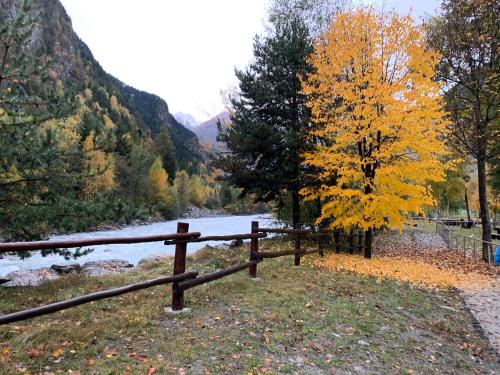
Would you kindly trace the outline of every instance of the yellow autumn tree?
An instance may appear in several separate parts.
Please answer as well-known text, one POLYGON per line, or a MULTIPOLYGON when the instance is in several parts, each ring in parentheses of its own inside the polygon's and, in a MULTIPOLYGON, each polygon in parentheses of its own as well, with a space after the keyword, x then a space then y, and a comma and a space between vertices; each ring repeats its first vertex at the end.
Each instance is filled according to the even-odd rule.
POLYGON ((366 232, 365 257, 371 257, 373 230, 381 227, 402 228, 406 213, 423 213, 423 207, 433 203, 429 181, 443 181, 445 167, 441 157, 447 153, 443 140, 446 124, 439 84, 432 80, 438 55, 427 46, 422 29, 416 25, 410 16, 401 16, 393 12, 380 13, 368 7, 338 13, 325 33, 318 38, 311 60, 317 70, 304 81, 304 91, 309 97, 314 125, 311 136, 315 144, 313 151, 305 154, 305 164, 318 171, 318 186, 302 190, 307 199, 321 199, 323 204, 320 221, 330 220, 333 227, 360 228, 366 232))
POLYGON ((168 189, 168 175, 163 167, 161 158, 157 157, 151 166, 149 172, 149 182, 151 190, 152 199, 152 203, 156 205, 162 209, 166 209, 173 205, 173 198, 168 189))
POLYGON ((115 185, 115 164, 113 156, 95 148, 94 133, 92 130, 89 135, 85 139, 82 146, 85 156, 86 177, 84 178, 83 189, 83 193, 85 197, 89 197, 97 193, 111 191, 115 185))

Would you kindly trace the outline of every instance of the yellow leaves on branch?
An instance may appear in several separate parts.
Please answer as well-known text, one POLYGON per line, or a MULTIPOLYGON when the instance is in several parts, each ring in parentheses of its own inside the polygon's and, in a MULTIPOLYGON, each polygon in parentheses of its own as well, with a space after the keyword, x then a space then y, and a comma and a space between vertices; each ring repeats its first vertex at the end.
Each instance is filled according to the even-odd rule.
POLYGON ((334 217, 333 226, 375 228, 387 225, 393 228, 402 228, 405 214, 409 212, 421 213, 423 206, 433 204, 429 182, 443 180, 446 166, 439 159, 448 153, 442 138, 447 129, 438 83, 432 80, 438 55, 426 45, 423 30, 408 16, 400 16, 393 12, 379 13, 369 6, 337 14, 325 34, 320 36, 311 59, 316 70, 304 83, 304 91, 308 96, 315 126, 311 135, 320 141, 312 151, 305 154, 305 164, 320 169, 319 178, 326 182, 318 188, 305 188, 302 192, 308 200, 319 198, 324 202, 321 220, 334 217))
POLYGON ((85 196, 90 196, 99 192, 104 192, 112 190, 115 185, 115 161, 112 155, 108 155, 104 151, 95 149, 94 142, 94 132, 92 131, 85 139, 82 146, 86 158, 85 161, 86 172, 89 176, 84 179, 83 191, 85 196))
POLYGON ((442 269, 434 265, 412 259, 406 259, 402 258, 398 259, 387 257, 378 257, 371 259, 366 259, 361 256, 357 256, 345 254, 328 254, 323 259, 319 258, 313 262, 315 266, 333 271, 345 271, 354 272, 363 275, 376 277, 380 280, 387 278, 403 282, 408 282, 418 286, 442 289, 451 287, 462 288, 480 289, 492 281, 487 276, 474 273, 464 273, 457 270, 450 270, 442 269))

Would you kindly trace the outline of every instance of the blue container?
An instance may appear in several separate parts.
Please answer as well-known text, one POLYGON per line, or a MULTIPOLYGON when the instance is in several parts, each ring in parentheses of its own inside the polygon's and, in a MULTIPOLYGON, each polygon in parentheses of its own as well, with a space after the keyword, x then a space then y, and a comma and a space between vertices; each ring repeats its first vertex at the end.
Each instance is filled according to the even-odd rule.
POLYGON ((496 252, 494 258, 494 266, 500 266, 500 245, 497 245, 496 252))

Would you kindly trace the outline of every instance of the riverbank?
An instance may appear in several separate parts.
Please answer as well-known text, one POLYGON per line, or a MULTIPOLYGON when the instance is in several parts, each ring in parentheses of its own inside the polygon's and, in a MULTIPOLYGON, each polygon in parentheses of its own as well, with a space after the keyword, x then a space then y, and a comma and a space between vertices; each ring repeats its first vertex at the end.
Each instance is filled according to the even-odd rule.
MULTIPOLYGON (((489 349, 487 341, 475 330, 469 314, 458 293, 451 289, 431 290, 387 279, 379 280, 349 272, 334 272, 313 266, 316 257, 309 256, 300 267, 293 267, 293 257, 269 259, 259 265, 258 272, 261 282, 252 281, 246 273, 242 272, 186 292, 186 305, 191 308, 190 313, 173 317, 165 314, 164 309, 171 301, 171 287, 158 287, 84 305, 62 312, 0 328, 0 372, 7 374, 50 372, 93 374, 108 373, 191 374, 252 373, 347 374, 390 373, 413 374, 496 374, 499 369, 495 354, 489 349)), ((163 276, 172 269, 172 257, 147 261, 132 271, 93 279, 76 275, 47 283, 38 288, 0 288, 0 312, 7 312, 65 299, 84 294, 163 276)), ((188 270, 196 269, 202 274, 244 262, 248 259, 248 245, 233 249, 206 248, 188 257, 188 270)), ((275 240, 262 240, 260 248, 265 251, 291 249, 292 243, 275 240)))
POLYGON ((87 228, 83 231, 75 232, 55 231, 50 234, 50 237, 64 235, 68 235, 85 232, 98 232, 125 229, 126 228, 136 226, 143 226, 167 221, 187 219, 202 218, 224 217, 229 216, 239 216, 256 215, 260 213, 236 213, 227 211, 223 209, 210 209, 201 207, 190 206, 185 213, 174 219, 167 220, 159 215, 141 218, 137 218, 128 223, 124 221, 118 222, 108 222, 102 223, 94 227, 87 228))
MULTIPOLYGON (((169 233, 175 233, 177 229, 177 224, 179 220, 186 222, 190 225, 190 230, 200 232, 204 235, 219 235, 239 233, 250 233, 251 221, 258 220, 261 226, 273 225, 273 218, 268 215, 244 215, 242 216, 215 216, 203 218, 184 218, 177 220, 153 222, 146 225, 134 225, 116 229, 88 232, 84 232, 53 236, 52 240, 74 240, 91 239, 105 237, 123 237, 153 235, 169 233)), ((11 272, 30 269, 49 268, 54 264, 62 265, 77 262, 81 264, 91 261, 101 261, 115 259, 125 260, 136 266, 142 258, 157 255, 172 255, 174 251, 174 246, 165 246, 161 241, 151 243, 91 246, 92 252, 76 259, 66 259, 56 254, 44 254, 38 251, 32 252, 30 258, 22 259, 13 255, 7 255, 0 259, 0 278, 11 272)), ((205 245, 203 243, 189 243, 188 251, 189 255, 205 245)), ((213 246, 218 245, 223 241, 211 241, 204 243, 213 246)))

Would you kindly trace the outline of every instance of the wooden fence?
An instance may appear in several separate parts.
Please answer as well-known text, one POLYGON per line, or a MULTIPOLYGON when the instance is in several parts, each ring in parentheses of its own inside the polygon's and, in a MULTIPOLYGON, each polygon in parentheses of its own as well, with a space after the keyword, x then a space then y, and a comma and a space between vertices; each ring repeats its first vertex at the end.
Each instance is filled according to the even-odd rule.
POLYGON ((315 232, 299 228, 293 229, 260 228, 258 221, 252 221, 250 233, 215 236, 203 236, 198 232, 189 232, 189 224, 178 222, 177 233, 151 236, 103 238, 85 240, 0 243, 0 254, 21 251, 32 251, 49 249, 74 248, 96 245, 141 243, 163 241, 165 245, 175 245, 173 275, 112 289, 89 294, 39 307, 32 308, 0 316, 0 325, 11 323, 56 312, 83 304, 159 285, 172 284, 172 294, 171 309, 178 312, 184 308, 184 292, 189 289, 227 276, 248 269, 250 278, 257 278, 257 265, 265 259, 293 255, 295 266, 300 266, 302 256, 319 253, 322 257, 325 251, 324 238, 328 238, 333 244, 335 251, 339 252, 343 250, 351 252, 362 249, 363 243, 362 233, 351 232, 347 235, 338 230, 333 232, 321 231, 315 232), (186 267, 187 244, 195 242, 245 240, 250 240, 249 260, 245 263, 214 272, 202 275, 195 271, 187 272, 186 267), (259 252, 259 239, 265 238, 269 234, 282 234, 291 236, 294 241, 294 249, 274 252, 259 252), (318 248, 306 250, 302 247, 302 238, 316 238, 318 248))

